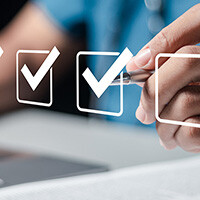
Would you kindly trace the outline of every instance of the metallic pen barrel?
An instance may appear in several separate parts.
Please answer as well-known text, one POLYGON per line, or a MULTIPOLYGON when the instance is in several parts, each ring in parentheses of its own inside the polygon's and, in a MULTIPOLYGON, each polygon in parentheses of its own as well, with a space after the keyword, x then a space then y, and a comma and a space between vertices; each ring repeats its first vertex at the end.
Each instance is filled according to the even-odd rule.
MULTIPOLYGON (((144 82, 155 72, 153 71, 147 71, 141 69, 133 71, 132 72, 124 73, 123 74, 123 85, 127 85, 132 84, 139 82, 144 82)), ((110 84, 114 86, 115 85, 120 85, 120 75, 119 75, 113 80, 114 81, 110 84)))

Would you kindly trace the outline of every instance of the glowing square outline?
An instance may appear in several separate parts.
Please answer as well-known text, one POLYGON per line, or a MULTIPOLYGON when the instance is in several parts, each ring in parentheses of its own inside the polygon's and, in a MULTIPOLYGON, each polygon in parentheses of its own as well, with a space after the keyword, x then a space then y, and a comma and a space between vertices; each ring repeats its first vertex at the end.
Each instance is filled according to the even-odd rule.
POLYGON ((159 58, 163 57, 166 58, 172 58, 170 57, 179 58, 195 58, 200 59, 200 54, 185 54, 179 53, 181 54, 175 53, 176 54, 170 53, 160 53, 156 56, 155 63, 155 116, 158 121, 162 123, 177 125, 192 127, 200 128, 200 124, 187 122, 178 121, 174 120, 164 119, 160 118, 158 112, 158 104, 159 106, 158 97, 158 62, 159 58))
POLYGON ((50 107, 52 105, 53 101, 53 70, 51 66, 50 73, 50 101, 49 103, 45 103, 34 101, 20 99, 19 94, 19 62, 18 64, 19 58, 19 54, 26 54, 28 53, 33 54, 31 53, 40 54, 48 54, 51 52, 48 50, 18 50, 16 54, 16 98, 19 103, 33 105, 48 107, 50 107))
POLYGON ((86 108, 81 108, 79 104, 79 69, 79 56, 83 55, 87 56, 88 55, 96 55, 115 56, 119 56, 120 53, 118 52, 109 52, 91 51, 79 51, 76 56, 76 105, 78 110, 82 112, 84 112, 98 114, 113 116, 117 116, 118 117, 122 115, 123 113, 123 72, 120 73, 120 111, 118 112, 113 112, 98 110, 86 108))

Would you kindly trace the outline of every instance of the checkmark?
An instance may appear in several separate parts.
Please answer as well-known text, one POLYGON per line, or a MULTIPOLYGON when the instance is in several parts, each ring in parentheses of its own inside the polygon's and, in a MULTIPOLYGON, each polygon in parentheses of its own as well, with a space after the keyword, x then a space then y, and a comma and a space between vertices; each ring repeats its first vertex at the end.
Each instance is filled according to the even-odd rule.
POLYGON ((2 48, 0 46, 0 58, 2 56, 3 52, 4 52, 2 48))
POLYGON ((121 71, 133 56, 133 55, 128 48, 125 48, 125 49, 115 61, 104 75, 99 82, 97 80, 92 73, 88 67, 83 73, 83 76, 94 92, 99 99, 101 96, 109 86, 114 79, 121 71))
POLYGON ((52 66, 55 61, 60 54, 60 53, 56 47, 54 47, 49 54, 38 70, 34 76, 32 74, 25 63, 21 70, 21 71, 27 81, 32 89, 34 91, 38 86, 49 70, 52 66))

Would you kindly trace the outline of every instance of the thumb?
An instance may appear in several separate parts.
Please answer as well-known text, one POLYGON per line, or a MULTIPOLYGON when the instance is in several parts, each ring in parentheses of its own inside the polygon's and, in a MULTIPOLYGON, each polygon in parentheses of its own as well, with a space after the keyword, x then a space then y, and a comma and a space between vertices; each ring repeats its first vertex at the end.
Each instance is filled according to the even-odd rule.
MULTIPOLYGON (((131 71, 136 69, 139 68, 150 69, 150 70, 154 69, 154 64, 155 58, 158 53, 173 53, 175 52, 182 47, 188 45, 192 45, 196 44, 200 42, 200 4, 197 4, 186 12, 176 20, 168 26, 166 27, 160 32, 147 44, 140 50, 136 56, 132 58, 130 62, 127 65, 127 71, 131 71)), ((164 59, 163 62, 165 62, 164 59)))

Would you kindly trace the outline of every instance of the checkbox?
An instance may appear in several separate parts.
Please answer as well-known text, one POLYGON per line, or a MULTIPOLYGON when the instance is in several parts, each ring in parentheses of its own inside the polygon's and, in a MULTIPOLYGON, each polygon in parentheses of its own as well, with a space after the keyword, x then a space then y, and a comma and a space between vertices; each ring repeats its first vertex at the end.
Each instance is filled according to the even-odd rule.
POLYGON ((122 71, 125 66, 132 57, 133 56, 131 52, 130 52, 128 48, 126 48, 121 54, 118 52, 98 52, 82 51, 77 54, 76 59, 76 94, 77 92, 76 100, 76 104, 79 111, 98 114, 116 116, 120 116, 123 112, 123 86, 122 82, 123 72, 120 71, 122 71), (119 89, 120 91, 119 108, 120 106, 119 112, 113 112, 102 110, 92 109, 88 108, 84 108, 80 106, 80 95, 79 84, 80 75, 81 75, 79 71, 80 66, 79 65, 80 56, 114 56, 117 58, 114 62, 107 70, 100 80, 97 80, 95 76, 88 67, 85 70, 82 75, 84 77, 85 81, 90 87, 92 91, 96 96, 98 98, 100 98, 104 93, 107 89, 116 76, 121 72, 121 84, 119 89))
POLYGON ((16 97, 18 102, 20 103, 34 105, 50 107, 52 105, 53 101, 53 71, 52 69, 53 65, 60 53, 56 47, 54 47, 51 51, 45 50, 18 50, 16 56, 16 97), (26 96, 32 96, 31 93, 33 94, 37 94, 39 90, 43 92, 44 94, 44 91, 42 91, 42 87, 41 85, 45 83, 46 85, 46 78, 49 73, 49 101, 47 102, 40 101, 33 99, 27 99, 20 97, 22 96, 20 92, 20 85, 21 83, 21 87, 26 88, 26 96), (28 54, 35 54, 39 56, 45 55, 45 57, 38 68, 34 75, 33 74, 30 68, 31 68, 29 64, 25 63, 21 66, 19 57, 28 54))
POLYGON ((184 59, 190 58, 195 59, 200 59, 200 54, 191 54, 167 53, 161 53, 157 55, 155 61, 155 116, 158 121, 162 123, 177 125, 184 126, 200 128, 200 124, 194 123, 185 122, 181 121, 168 119, 164 119, 159 116, 159 89, 158 91, 159 85, 159 59, 163 58, 167 59, 171 58, 184 59))

